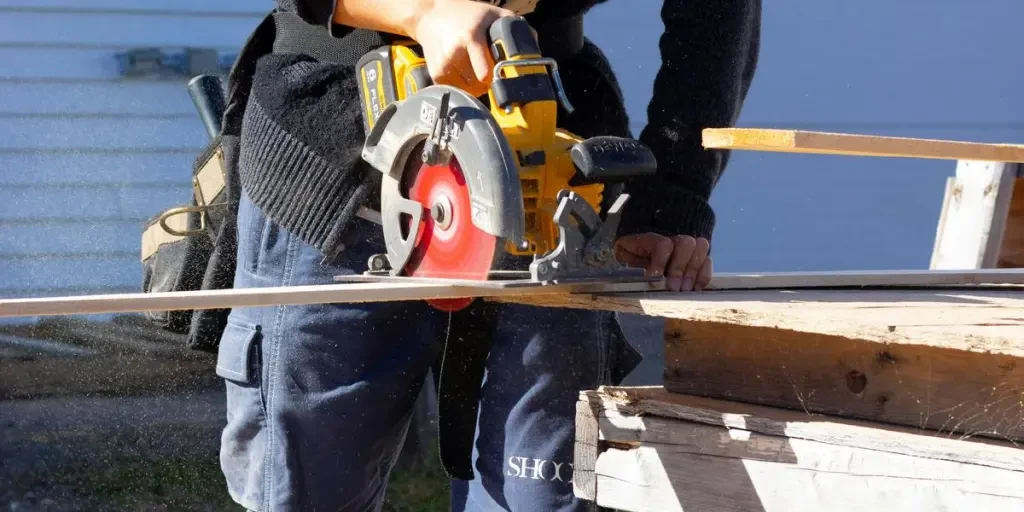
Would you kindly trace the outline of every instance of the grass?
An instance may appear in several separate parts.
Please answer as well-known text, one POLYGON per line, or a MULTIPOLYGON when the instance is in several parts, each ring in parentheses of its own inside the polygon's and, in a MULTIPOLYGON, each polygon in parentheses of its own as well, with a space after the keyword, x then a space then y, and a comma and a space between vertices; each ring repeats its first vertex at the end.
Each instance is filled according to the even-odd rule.
MULTIPOLYGON (((189 510, 218 511, 241 510, 228 496, 216 457, 203 458, 167 458, 156 461, 129 459, 109 461, 105 469, 76 472, 72 478, 73 486, 79 493, 86 494, 103 509, 120 510, 189 510)), ((385 512, 446 512, 449 508, 449 486, 447 478, 434 459, 430 458, 418 468, 396 470, 392 473, 384 507, 385 512)))

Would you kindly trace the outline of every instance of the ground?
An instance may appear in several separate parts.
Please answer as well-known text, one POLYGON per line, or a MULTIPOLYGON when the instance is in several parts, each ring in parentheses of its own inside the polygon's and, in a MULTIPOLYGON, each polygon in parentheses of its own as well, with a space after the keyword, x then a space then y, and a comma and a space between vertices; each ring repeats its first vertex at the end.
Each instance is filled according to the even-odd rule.
MULTIPOLYGON (((21 511, 117 511, 184 510, 205 511, 238 510, 226 493, 217 458, 224 413, 222 384, 212 372, 212 355, 184 351, 178 338, 161 333, 130 317, 110 324, 56 321, 30 327, 0 326, 0 461, 0 510, 21 511)), ((448 485, 435 455, 427 453, 422 461, 410 459, 392 475, 385 512, 431 512, 448 510, 448 485)))
MULTIPOLYGON (((239 510, 227 495, 218 464, 219 435, 224 419, 223 386, 213 372, 213 355, 186 350, 180 338, 159 331, 131 316, 104 323, 56 320, 29 326, 0 326, 0 462, 0 511, 62 511, 239 510)), ((426 451, 420 459, 406 457, 391 477, 385 512, 447 512, 449 487, 435 452, 426 451)), ((641 372, 631 376, 632 383, 647 383, 656 372, 641 372)), ((420 436, 422 446, 436 447, 430 431, 420 436)), ((661 369, 656 355, 645 364, 656 370, 661 369)), ((631 323, 626 329, 634 334, 646 327, 631 323)))

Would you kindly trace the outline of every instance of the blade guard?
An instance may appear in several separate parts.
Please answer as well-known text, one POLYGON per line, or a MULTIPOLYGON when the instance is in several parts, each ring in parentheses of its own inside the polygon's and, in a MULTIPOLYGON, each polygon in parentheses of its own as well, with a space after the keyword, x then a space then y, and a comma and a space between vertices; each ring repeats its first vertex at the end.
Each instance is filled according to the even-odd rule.
POLYGON ((431 85, 404 100, 393 102, 386 107, 367 136, 362 153, 363 159, 383 174, 381 188, 381 220, 385 238, 388 242, 388 258, 393 272, 398 272, 408 259, 416 233, 402 235, 400 217, 404 213, 412 217, 412 225, 418 225, 423 213, 423 206, 404 197, 400 189, 402 174, 409 158, 421 159, 421 154, 413 151, 417 144, 432 137, 444 94, 449 93, 448 111, 453 120, 450 136, 442 144, 458 161, 465 174, 472 205, 472 223, 484 231, 517 244, 523 240, 525 232, 525 211, 517 166, 507 139, 487 108, 478 100, 460 89, 442 85, 431 85))

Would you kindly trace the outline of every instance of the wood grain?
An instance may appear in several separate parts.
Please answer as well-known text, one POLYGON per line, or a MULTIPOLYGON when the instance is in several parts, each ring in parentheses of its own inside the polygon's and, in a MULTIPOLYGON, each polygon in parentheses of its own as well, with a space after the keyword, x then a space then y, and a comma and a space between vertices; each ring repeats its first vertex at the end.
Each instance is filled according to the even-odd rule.
POLYGON ((702 131, 703 144, 705 148, 815 154, 938 159, 1007 162, 1024 162, 1024 145, 1012 144, 995 144, 942 140, 794 130, 750 128, 709 128, 702 131))
POLYGON ((577 425, 578 429, 597 430, 596 504, 626 511, 736 511, 969 510, 1016 510, 1024 505, 1024 451, 1005 443, 986 441, 957 441, 878 424, 802 414, 770 408, 668 393, 663 388, 605 388, 581 393, 579 403, 596 412, 591 425, 577 425))
MULTIPOLYGON (((665 389, 676 392, 787 408, 810 413, 823 413, 927 429, 952 437, 982 436, 1019 441, 1024 439, 1024 333, 1019 329, 1015 343, 991 351, 983 338, 972 338, 969 331, 959 345, 934 343, 927 337, 903 343, 872 341, 852 337, 770 328, 668 320, 665 329, 665 389)), ((1024 310, 1017 310, 1017 324, 1024 322, 1024 310)))
POLYGON ((606 310, 684 320, 689 324, 706 323, 711 330, 751 327, 762 331, 764 336, 805 333, 887 344, 923 345, 969 351, 987 352, 1024 357, 1024 288, 1011 287, 1004 290, 927 289, 863 290, 728 290, 698 293, 650 293, 553 296, 503 296, 502 301, 546 306, 606 310))

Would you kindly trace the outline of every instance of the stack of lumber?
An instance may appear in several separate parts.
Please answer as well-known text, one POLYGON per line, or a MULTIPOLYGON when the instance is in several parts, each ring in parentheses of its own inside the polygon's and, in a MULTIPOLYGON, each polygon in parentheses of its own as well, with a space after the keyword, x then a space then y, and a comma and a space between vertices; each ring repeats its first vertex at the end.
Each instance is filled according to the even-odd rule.
POLYGON ((714 283, 715 291, 688 297, 572 296, 570 307, 604 308, 666 317, 664 386, 587 390, 580 394, 577 410, 577 438, 573 485, 577 495, 605 507, 626 511, 679 511, 1024 510, 1024 268, 1024 179, 1019 162, 1024 162, 1024 146, 983 144, 780 130, 727 129, 704 132, 708 148, 959 160, 956 177, 949 181, 931 271, 733 276, 714 283))

